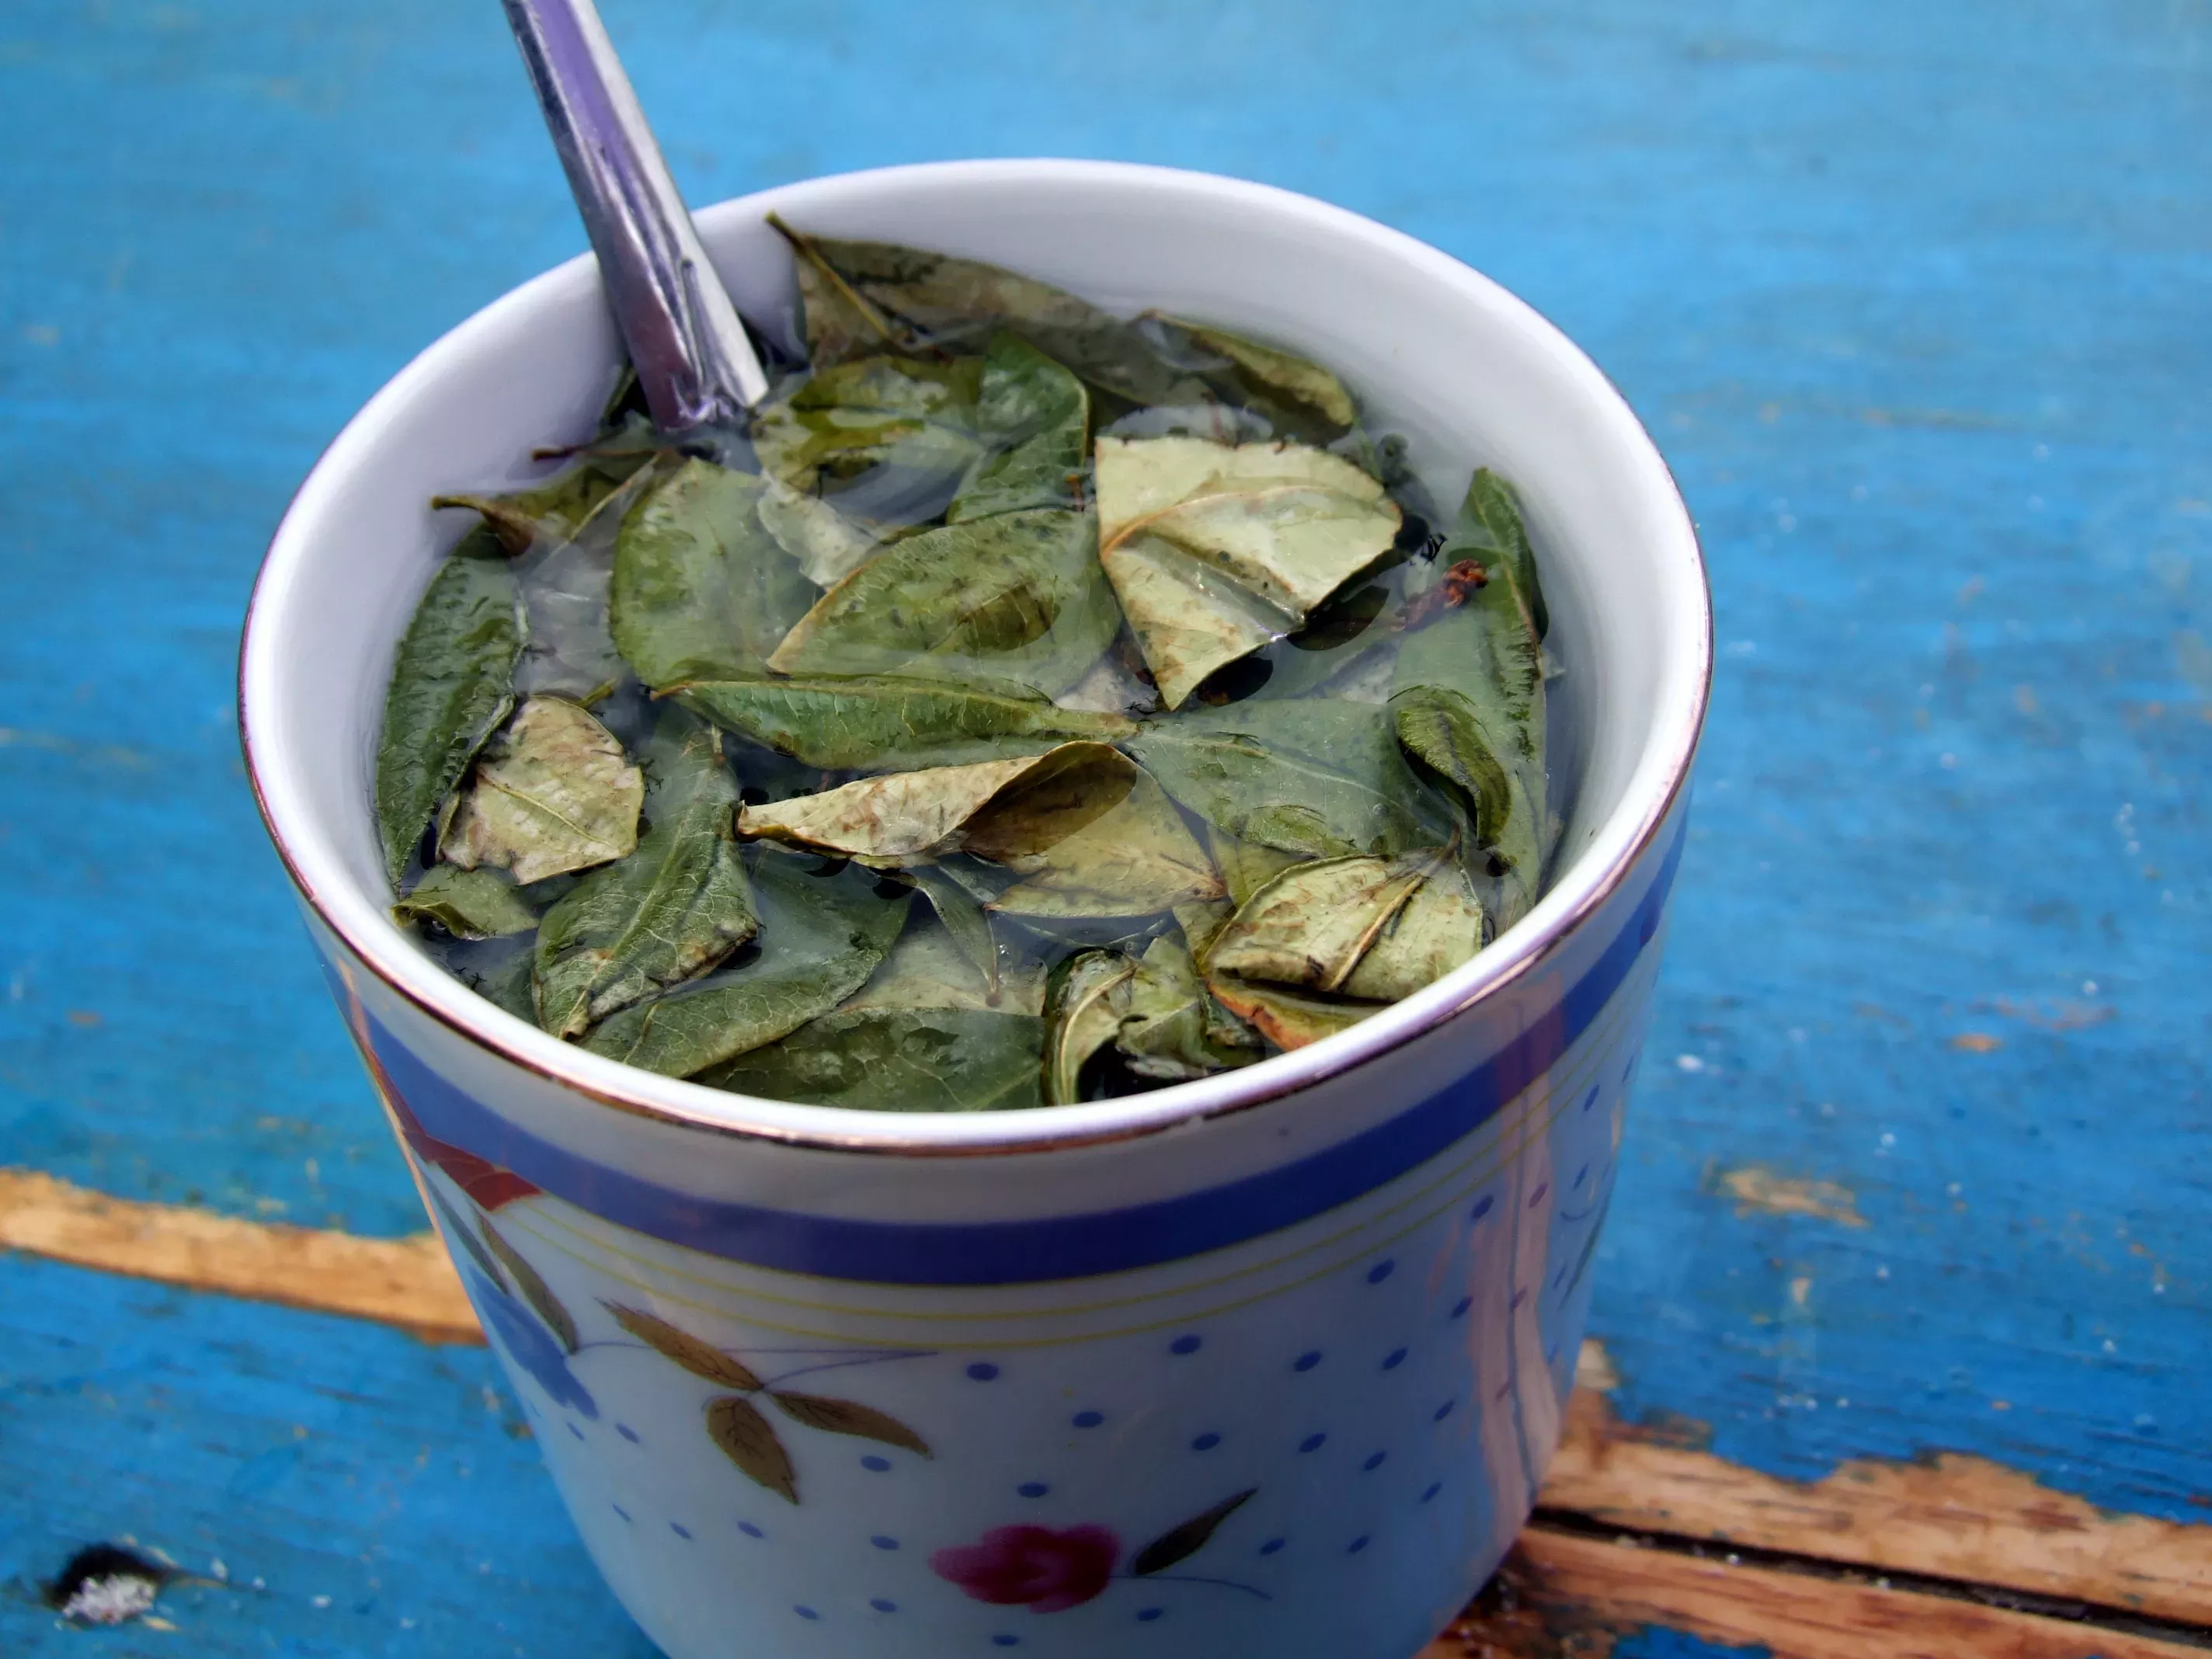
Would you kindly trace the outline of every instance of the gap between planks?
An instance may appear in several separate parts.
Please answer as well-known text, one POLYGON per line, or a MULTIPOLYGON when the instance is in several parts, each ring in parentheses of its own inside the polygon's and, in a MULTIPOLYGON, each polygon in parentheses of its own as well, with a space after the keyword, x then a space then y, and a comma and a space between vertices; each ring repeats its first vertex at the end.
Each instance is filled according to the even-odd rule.
MULTIPOLYGON (((1590 1344, 1540 1504, 1607 1527, 1772 1551, 1849 1567, 1910 1573, 2059 1598, 2187 1625, 2212 1625, 2212 1528, 2105 1511, 1998 1463, 1949 1454, 1916 1464, 1854 1461, 1814 1483, 1794 1483, 1732 1463, 1686 1442, 1680 1432, 1623 1423, 1607 1395, 1616 1384, 1601 1350, 1590 1344)), ((0 1246, 83 1267, 401 1327, 430 1341, 482 1343, 482 1332, 442 1248, 432 1232, 391 1241, 225 1217, 188 1207, 113 1199, 33 1170, 0 1169, 0 1246)), ((1687 1595, 1724 1569, 1686 1557, 1689 1565, 1648 1569, 1659 1577, 1641 1593, 1687 1595)), ((1541 1560, 1592 1561, 1583 1546, 1618 1553, 1621 1545, 1571 1538, 1541 1560)), ((1793 1583, 1769 1597, 1779 1613, 1811 1592, 1793 1583)), ((2033 1644, 1987 1650, 2036 1659, 2062 1650, 2033 1644)), ((2136 1650, 2107 1644, 2106 1653, 2172 1654, 2186 1650, 2154 1642, 2136 1650)), ((2006 1613, 2064 1631, 2066 1621, 2006 1613)), ((1854 1595, 1907 1595, 1848 1585, 1854 1595)), ((1845 1649, 1790 1649, 1822 1658, 1845 1649)), ((1540 1527, 1530 1537, 1570 1538, 1540 1527)), ((1912 1599, 1959 1607, 1936 1595, 1912 1599)))

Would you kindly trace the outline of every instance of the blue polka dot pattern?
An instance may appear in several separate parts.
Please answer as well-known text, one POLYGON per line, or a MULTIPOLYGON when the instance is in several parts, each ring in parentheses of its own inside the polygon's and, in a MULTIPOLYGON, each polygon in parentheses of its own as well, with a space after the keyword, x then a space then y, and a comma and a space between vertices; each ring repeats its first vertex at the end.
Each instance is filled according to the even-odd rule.
POLYGON ((1019 1644, 1020 1638, 1010 1633, 1000 1633, 993 1636, 992 1640, 994 1645, 1002 1648, 1010 1648, 1019 1644))
POLYGON ((1371 1472, 1382 1466, 1387 1456, 1387 1453, 1383 1451, 1377 1451, 1366 1459, 1362 1466, 1364 1472, 1371 1472))
POLYGON ((1286 1540, 1279 1536, 1268 1540, 1261 1547, 1259 1553, 1263 1556, 1269 1556, 1279 1552, 1285 1547, 1286 1540))
POLYGON ((765 1535, 762 1529, 753 1523, 748 1522, 738 1523, 738 1530, 746 1536, 757 1540, 763 1539, 765 1535))
POLYGON ((1299 1444, 1298 1450, 1302 1453, 1310 1453, 1317 1449, 1326 1442, 1327 1437, 1325 1433, 1317 1432, 1310 1436, 1299 1444))
POLYGON ((871 1600, 869 1605, 873 1610, 885 1613, 895 1613, 897 1609, 896 1602, 884 1598, 875 1598, 871 1600))
POLYGON ((687 1540, 691 1539, 693 1535, 690 1531, 680 1523, 671 1522, 670 1526, 672 1531, 679 1537, 687 1540))
POLYGON ((1356 1554, 1366 1548, 1370 1540, 1367 1535, 1362 1535, 1352 1541, 1346 1551, 1347 1554, 1356 1554))
POLYGON ((1367 1275, 1367 1281, 1370 1284, 1378 1284, 1388 1279, 1395 1270, 1395 1260, 1386 1259, 1370 1269, 1367 1275))
POLYGON ((1164 1609, 1154 1607, 1140 1609, 1136 1615, 1138 1621, 1149 1623, 1156 1620, 1163 1616, 1164 1609))
POLYGON ((862 1468, 876 1473, 888 1472, 891 1467, 890 1460, 873 1455, 867 1455, 860 1459, 862 1468))
POLYGON ((1447 1400, 1437 1407, 1433 1416, 1433 1421, 1441 1422, 1451 1414, 1455 1407, 1455 1401, 1447 1400))
POLYGON ((1170 1352, 1178 1356, 1186 1356, 1198 1351, 1202 1345, 1202 1338, 1194 1334, 1179 1336, 1170 1346, 1170 1352))
POLYGON ((819 1620, 820 1615, 817 1611, 805 1605, 795 1605, 793 1610, 800 1618, 811 1621, 819 1620))
POLYGON ((1480 1221, 1493 1208, 1494 1199, 1490 1195, 1486 1194, 1474 1206, 1469 1216, 1470 1221, 1480 1221))
POLYGON ((1323 1356, 1320 1351, 1309 1351, 1299 1357, 1294 1363, 1293 1370, 1301 1373, 1310 1370, 1321 1362, 1323 1356))
POLYGON ((1075 1415, 1072 1420, 1073 1425, 1079 1429, 1093 1428, 1101 1425, 1104 1420, 1103 1413, 1094 1410, 1087 1410, 1075 1415))
POLYGON ((1432 1500, 1441 1491, 1441 1481, 1429 1486, 1420 1495, 1419 1502, 1425 1504, 1432 1500))
POLYGON ((1048 1494, 1049 1486, 1041 1482, 1027 1482, 1016 1488, 1018 1494, 1026 1498, 1040 1498, 1048 1494))
POLYGON ((1450 1312, 1450 1318, 1456 1319, 1464 1316, 1471 1308, 1473 1299, 1471 1296, 1462 1297, 1455 1304, 1450 1312))
POLYGON ((1203 1452, 1212 1449, 1220 1443, 1221 1437, 1219 1434, 1210 1431, 1199 1436, 1191 1443, 1193 1450, 1203 1452))
POLYGON ((883 1551, 896 1551, 900 1547, 897 1540, 885 1535, 872 1536, 870 1541, 874 1547, 883 1551))
POLYGON ((1000 1366, 989 1362, 976 1362, 966 1367, 966 1373, 969 1378, 980 1382, 987 1382, 994 1380, 1000 1375, 1000 1366))
POLYGON ((1405 1361, 1408 1351, 1401 1347, 1395 1350, 1386 1357, 1382 1362, 1381 1369, 1386 1371, 1394 1370, 1405 1361))

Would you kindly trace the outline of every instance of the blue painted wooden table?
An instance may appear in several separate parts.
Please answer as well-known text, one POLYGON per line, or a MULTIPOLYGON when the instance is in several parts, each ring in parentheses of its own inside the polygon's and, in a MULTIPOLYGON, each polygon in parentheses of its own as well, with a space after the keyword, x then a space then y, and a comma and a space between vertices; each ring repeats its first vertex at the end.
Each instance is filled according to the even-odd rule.
MULTIPOLYGON (((1117 156, 1242 173, 1323 196, 1407 228, 1494 274, 1559 320, 1621 384, 1674 461, 1711 556, 1721 665, 1659 1015, 1609 1235, 1575 1427, 1525 1553, 1444 1652, 2178 1654, 2212 1638, 2212 1295, 2206 1248, 2212 879, 2212 14, 2200 0, 1977 3, 1239 0, 1198 7, 606 0, 609 21, 692 201, 876 162, 1006 152, 1117 156)), ((495 5, 416 0, 337 8, 273 0, 13 0, 0 40, 0 450, 10 483, 0 556, 0 1653, 645 1654, 556 1510, 521 1421, 460 1324, 251 1268, 255 1255, 416 1234, 422 1213, 319 982, 240 773, 229 684, 240 616, 261 545, 294 485, 349 411, 428 338, 582 241, 495 5), (144 1620, 97 1636, 61 1624, 40 1594, 77 1546, 125 1539, 182 1569, 144 1620)), ((372 1242, 351 1255, 430 1287, 421 1255, 372 1242)))

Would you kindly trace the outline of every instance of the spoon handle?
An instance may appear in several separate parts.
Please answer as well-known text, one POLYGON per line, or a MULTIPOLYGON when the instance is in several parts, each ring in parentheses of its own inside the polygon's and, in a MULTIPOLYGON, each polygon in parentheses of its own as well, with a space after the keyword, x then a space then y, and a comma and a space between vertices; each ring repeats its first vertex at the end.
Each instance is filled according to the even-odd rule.
POLYGON ((599 264, 610 303, 655 422, 663 431, 679 432, 712 422, 735 422, 768 394, 768 381, 730 298, 711 264, 592 0, 502 0, 599 264))

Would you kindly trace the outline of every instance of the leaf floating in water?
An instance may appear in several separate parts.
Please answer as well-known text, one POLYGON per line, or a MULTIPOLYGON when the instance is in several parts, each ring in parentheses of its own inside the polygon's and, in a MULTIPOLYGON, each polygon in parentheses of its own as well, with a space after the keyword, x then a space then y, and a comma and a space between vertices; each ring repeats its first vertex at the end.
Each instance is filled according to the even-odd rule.
POLYGON ((1037 853, 1012 855, 1004 862, 1024 878, 999 894, 989 907, 999 913, 1024 916, 1115 917, 1148 915, 1178 903, 1215 900, 1225 892, 1220 875, 1158 783, 1140 771, 1121 802, 1091 823, 1037 853))
POLYGON ((980 369, 973 358, 942 363, 877 356, 821 369, 786 396, 769 402, 755 412, 754 442, 764 472, 802 495, 818 494, 825 482, 849 479, 873 466, 890 465, 912 471, 943 474, 957 484, 983 449, 974 426, 980 369))
POLYGON ((846 577, 799 619, 769 660, 770 669, 787 675, 889 674, 958 679, 981 677, 1028 686, 1049 697, 1076 684, 1105 653, 1121 623, 1096 557, 1095 526, 1085 514, 1045 509, 1009 513, 945 526, 907 538, 846 577))
POLYGON ((610 601, 610 622, 616 647, 646 684, 659 691, 690 680, 757 672, 790 628, 814 601, 816 589, 761 520, 763 480, 695 459, 654 487, 629 512, 617 537, 610 601))
POLYGON ((1243 387, 1271 401, 1285 402, 1308 411, 1335 432, 1353 427, 1358 416, 1352 396, 1336 375, 1313 362, 1279 348, 1222 329, 1153 314, 1158 326, 1188 346, 1225 360, 1243 387))
POLYGON ((538 696, 526 702, 507 730, 489 746, 441 840, 441 856, 466 870, 486 865, 510 869, 520 885, 623 857, 635 848, 644 791, 643 774, 629 762, 620 744, 586 710, 567 700, 538 696))
POLYGON ((582 1045, 590 1051, 665 1075, 687 1077, 783 1036, 836 1006, 866 983, 905 924, 907 900, 885 901, 875 893, 875 878, 854 866, 827 877, 805 873, 807 861, 769 851, 752 867, 754 898, 761 920, 758 955, 619 1011, 590 1031, 582 1045))
POLYGON ((1382 1005, 1343 1002, 1313 997, 1283 987, 1240 981, 1224 975, 1209 975, 1208 988, 1226 1008, 1246 1022, 1278 1048, 1287 1052, 1340 1033, 1380 1010, 1382 1005))
POLYGON ((1100 439, 1096 448, 1101 561, 1170 709, 1178 708, 1201 681, 1223 665, 1295 630, 1337 587, 1389 550, 1399 530, 1400 513, 1376 481, 1352 463, 1322 451, 1296 444, 1224 446, 1194 438, 1100 439))
POLYGON ((1115 1038, 1127 1010, 1134 964, 1119 951, 1081 951, 1062 961, 1053 971, 1047 988, 1043 1093, 1047 1104, 1070 1104, 1080 1099, 1079 1079, 1085 1061, 1115 1038))
POLYGON ((1133 1073, 1161 1081, 1187 1080, 1257 1060, 1256 1048, 1220 1042, 1209 995, 1182 941, 1164 936, 1152 941, 1136 965, 1128 994, 1127 1011, 1115 1039, 1133 1073))
POLYGON ((1128 795, 1138 769, 1115 749, 1097 743, 1069 743, 1032 757, 886 775, 811 795, 742 809, 738 827, 742 835, 770 838, 884 866, 928 860, 963 848, 998 860, 1047 849, 1109 811, 1128 795))
POLYGON ((1000 996, 1000 955, 988 913, 974 895, 948 876, 927 866, 908 871, 908 877, 928 901, 939 922, 942 933, 975 971, 982 987, 986 1004, 996 1006, 1000 996))
MULTIPOLYGON (((1044 977, 1040 965, 1022 953, 1006 952, 1011 959, 998 964, 995 975, 988 975, 972 951, 944 925, 921 925, 908 928, 866 986, 842 1006, 840 1012, 962 1010, 1036 1016, 1042 1013, 1044 977)), ((930 877, 939 886, 957 889, 934 869, 927 866, 903 872, 910 878, 930 877)), ((984 912, 976 905, 975 919, 984 921, 984 912)))
POLYGON ((875 556, 884 544, 872 532, 817 497, 798 493, 772 478, 765 483, 757 508, 762 524, 810 581, 821 587, 829 588, 875 556))
POLYGON ((479 940, 529 932, 538 925, 538 918, 509 879, 489 869, 465 870, 448 865, 437 865, 428 871, 414 888, 391 908, 396 919, 406 923, 434 922, 459 939, 479 940))
POLYGON ((935 764, 945 751, 1008 745, 1036 750, 1061 738, 1110 741, 1133 732, 1134 723, 1118 714, 1061 708, 1023 687, 972 684, 963 685, 891 677, 807 676, 786 678, 762 676, 696 681, 669 688, 691 708, 720 726, 817 768, 881 770, 935 764))
POLYGON ((1474 957, 1484 943, 1485 913, 1465 868, 1455 860, 1436 869, 1386 926, 1340 988, 1345 996, 1389 1003, 1409 996, 1474 957))
POLYGON ((613 1303, 602 1304, 625 1331, 686 1370, 719 1386, 748 1391, 762 1389, 761 1380, 749 1367, 718 1349, 653 1314, 613 1303))
POLYGON ((1250 842, 1310 857, 1350 851, 1392 854, 1449 834, 1449 817, 1430 803, 1398 750, 1387 711, 1376 706, 1317 701, 1250 702, 1152 721, 1127 746, 1176 800, 1225 833, 1250 842))
POLYGON ((478 513, 507 552, 519 555, 538 544, 557 544, 574 539, 585 525, 654 453, 648 448, 625 448, 610 453, 592 453, 553 477, 523 490, 497 495, 456 494, 432 497, 432 508, 468 508, 478 513))
POLYGON ((401 641, 386 696, 377 763, 376 805, 386 873, 395 890, 427 825, 514 704, 509 680, 523 642, 517 622, 515 578, 487 532, 479 531, 464 541, 436 571, 401 641))
POLYGON ((1010 333, 994 336, 985 357, 977 413, 979 433, 992 450, 975 465, 947 511, 948 522, 957 523, 1010 512, 1039 508, 1079 509, 1086 453, 1088 399, 1080 380, 1068 370, 1010 333))
POLYGON ((665 711, 647 756, 651 830, 630 855, 589 875, 546 913, 536 945, 536 1003, 542 1026, 556 1036, 574 1036, 606 1015, 707 969, 753 935, 759 927, 732 825, 738 790, 722 758, 719 733, 678 708, 665 711))
POLYGON ((762 1097, 861 1109, 912 1112, 963 1112, 1024 1109, 1040 1104, 1040 1069, 1043 1023, 1035 1013, 982 1007, 848 1006, 811 1022, 777 1042, 759 1048, 706 1073, 699 1080, 726 1090, 762 1097))
POLYGON ((1385 859, 1360 855, 1293 866, 1274 878, 1249 898, 1213 941, 1207 954, 1208 971, 1248 980, 1261 980, 1332 994, 1342 992, 1358 966, 1405 906, 1449 858, 1444 851, 1429 850, 1385 859))
POLYGON ((750 1480, 795 1505, 799 1502, 792 1460, 766 1417, 744 1395, 726 1395, 708 1401, 705 1409, 708 1436, 750 1480))
POLYGON ((977 344, 991 332, 1006 330, 1115 397, 1137 404, 1191 401, 1205 393, 1202 383, 1166 362, 1137 327, 1049 284, 977 261, 895 245, 808 236, 775 221, 800 257, 796 264, 810 350, 817 363, 834 363, 892 343, 907 349, 927 343, 977 344))
POLYGON ((787 1415, 800 1425, 824 1431, 866 1439, 913 1451, 926 1458, 933 1456, 927 1443, 910 1428, 879 1409, 848 1400, 778 1390, 769 1395, 787 1415))

